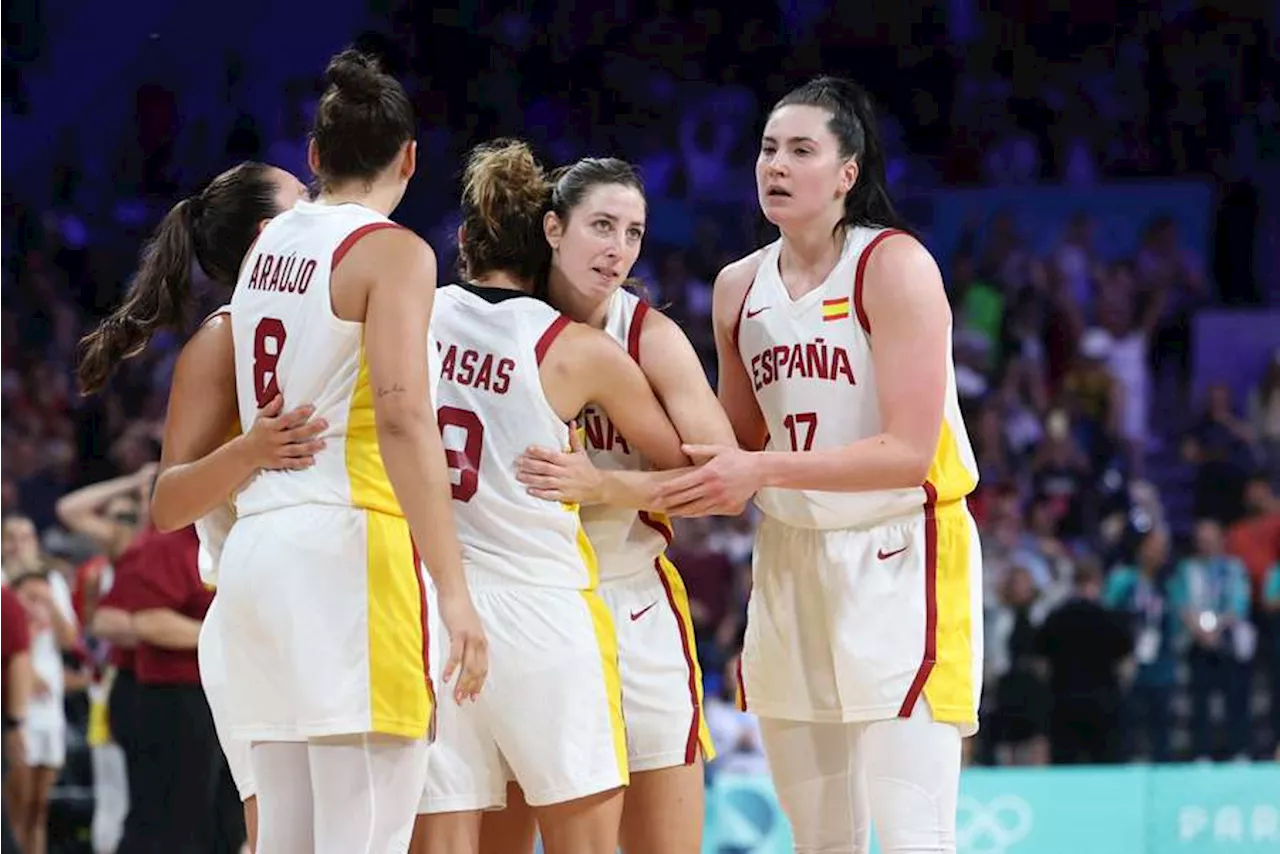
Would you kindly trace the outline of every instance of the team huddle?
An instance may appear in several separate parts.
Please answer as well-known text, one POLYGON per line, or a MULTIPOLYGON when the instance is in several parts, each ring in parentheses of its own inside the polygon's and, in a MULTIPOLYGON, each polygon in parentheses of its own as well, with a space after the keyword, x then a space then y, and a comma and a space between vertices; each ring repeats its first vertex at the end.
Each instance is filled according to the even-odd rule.
POLYGON ((783 237, 723 269, 713 288, 719 388, 713 391, 685 332, 626 285, 645 236, 647 205, 637 170, 616 158, 587 158, 548 173, 522 141, 498 140, 473 149, 463 172, 458 282, 440 285, 432 247, 390 219, 417 167, 412 109, 401 85, 366 56, 346 50, 331 61, 308 155, 320 189, 313 199, 291 174, 253 162, 234 167, 180 206, 201 264, 203 222, 239 257, 205 272, 235 289, 186 344, 174 373, 152 519, 163 529, 197 526, 202 579, 217 589, 198 642, 202 682, 260 854, 532 852, 537 835, 549 854, 693 854, 702 848, 703 763, 712 758, 688 595, 667 555, 674 516, 735 515, 753 499, 762 513, 738 688, 741 707, 757 715, 776 788, 800 852, 867 852, 873 821, 883 851, 953 851, 961 738, 976 730, 981 674, 981 555, 965 500, 978 475, 958 406, 950 348, 950 314, 935 262, 892 210, 869 102, 855 84, 823 77, 790 92, 768 115, 756 170, 760 205, 783 237))

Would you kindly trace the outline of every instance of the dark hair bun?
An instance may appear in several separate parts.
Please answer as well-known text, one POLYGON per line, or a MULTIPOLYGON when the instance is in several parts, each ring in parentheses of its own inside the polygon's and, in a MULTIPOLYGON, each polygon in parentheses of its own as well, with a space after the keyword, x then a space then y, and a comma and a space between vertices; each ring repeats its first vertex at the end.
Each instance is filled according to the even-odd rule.
POLYGON ((381 92, 385 74, 377 58, 349 47, 332 58, 325 72, 325 80, 326 84, 340 91, 343 95, 355 100, 376 100, 381 92))

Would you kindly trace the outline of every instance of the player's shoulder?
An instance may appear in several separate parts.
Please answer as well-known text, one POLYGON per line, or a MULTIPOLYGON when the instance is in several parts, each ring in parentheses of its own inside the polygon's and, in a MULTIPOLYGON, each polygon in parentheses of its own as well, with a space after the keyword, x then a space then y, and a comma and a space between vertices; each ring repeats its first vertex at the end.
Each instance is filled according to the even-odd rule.
POLYGON ((883 312, 934 313, 949 315, 950 311, 940 270, 928 248, 913 235, 899 230, 881 231, 864 250, 860 260, 855 296, 861 310, 868 316, 883 312))
POLYGON ((548 328, 548 335, 554 335, 554 339, 544 348, 540 341, 540 348, 553 358, 547 359, 556 367, 576 373, 587 371, 605 371, 612 362, 621 359, 626 360, 630 358, 623 346, 615 339, 604 331, 584 323, 574 321, 561 314, 548 328))
POLYGON ((649 306, 641 319, 639 337, 641 354, 668 353, 673 346, 688 342, 688 337, 678 323, 656 307, 649 306))
POLYGON ((743 257, 732 262, 723 267, 716 276, 714 286, 717 291, 745 291, 754 280, 771 246, 764 246, 743 257))
POLYGON ((378 220, 353 230, 344 241, 344 246, 335 251, 335 261, 341 261, 344 268, 392 268, 396 269, 429 267, 433 272, 436 268, 436 255, 430 244, 413 230, 389 220, 378 220))
POLYGON ((224 353, 230 352, 234 346, 231 311, 230 306, 223 306, 207 316, 185 343, 179 355, 180 363, 218 359, 224 353))
POLYGON ((937 270, 937 264, 929 250, 915 235, 901 229, 884 229, 874 235, 863 250, 865 256, 860 263, 865 263, 866 275, 873 276, 878 273, 887 273, 926 270, 937 270))

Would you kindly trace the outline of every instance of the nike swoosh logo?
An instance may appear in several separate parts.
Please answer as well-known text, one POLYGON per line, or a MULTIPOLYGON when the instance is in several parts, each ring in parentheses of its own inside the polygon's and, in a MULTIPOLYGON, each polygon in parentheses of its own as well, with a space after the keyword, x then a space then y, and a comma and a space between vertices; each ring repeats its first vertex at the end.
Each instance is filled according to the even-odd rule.
POLYGON ((906 551, 910 547, 904 547, 890 552, 886 552, 882 549, 877 551, 877 558, 882 561, 893 557, 906 551))
POLYGON ((658 603, 655 601, 639 611, 632 611, 630 614, 630 620, 634 622, 638 620, 658 603))
POLYGON ((746 319, 750 319, 767 310, 771 307, 770 306, 767 306, 753 310, 747 310, 746 315, 746 319))

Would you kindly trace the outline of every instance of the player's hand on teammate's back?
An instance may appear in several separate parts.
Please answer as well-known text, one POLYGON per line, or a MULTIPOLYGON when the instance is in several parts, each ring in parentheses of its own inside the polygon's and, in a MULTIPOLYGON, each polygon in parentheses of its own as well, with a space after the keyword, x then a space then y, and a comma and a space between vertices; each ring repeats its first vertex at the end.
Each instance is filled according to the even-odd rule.
POLYGON ((658 492, 656 508, 675 516, 737 515, 745 509, 746 504, 760 487, 760 478, 755 455, 737 448, 725 446, 685 444, 682 449, 699 468, 666 483, 658 492))
POLYGON ((570 447, 568 452, 534 446, 529 447, 516 461, 516 479, 527 487, 528 494, 544 500, 583 504, 601 503, 603 481, 600 471, 594 466, 585 450, 576 424, 570 424, 570 447))
POLYGON ((330 425, 322 418, 311 419, 316 409, 310 403, 283 413, 283 397, 278 394, 259 410, 252 427, 244 438, 251 449, 252 457, 259 469, 280 470, 301 470, 314 465, 316 454, 325 447, 325 441, 317 437, 330 425))
POLYGON ((455 702, 460 704, 466 699, 474 700, 481 690, 488 673, 488 645, 481 621, 468 592, 439 596, 440 614, 449 637, 449 656, 443 672, 443 682, 448 685, 456 671, 457 675, 453 691, 455 702))

